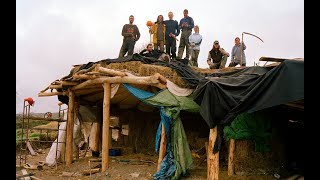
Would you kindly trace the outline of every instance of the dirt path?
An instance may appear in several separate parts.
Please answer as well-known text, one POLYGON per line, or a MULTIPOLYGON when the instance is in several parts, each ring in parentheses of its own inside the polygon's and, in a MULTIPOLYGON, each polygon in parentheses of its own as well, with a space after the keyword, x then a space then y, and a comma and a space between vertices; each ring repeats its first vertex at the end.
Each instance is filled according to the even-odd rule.
MULTIPOLYGON (((99 172, 95 174, 85 176, 80 173, 85 170, 89 170, 89 159, 93 159, 90 152, 89 152, 86 157, 76 160, 69 168, 62 163, 55 167, 48 167, 47 165, 43 166, 43 170, 35 170, 27 169, 28 173, 35 173, 34 176, 43 180, 64 179, 76 180, 83 179, 109 179, 128 180, 133 179, 146 180, 153 179, 153 175, 156 171, 157 167, 157 155, 133 154, 124 155, 122 156, 110 157, 109 169, 104 173, 99 172), (66 173, 74 175, 67 177, 61 176, 66 173)), ((206 180, 207 172, 206 162, 200 163, 198 159, 194 159, 194 164, 191 168, 187 177, 183 177, 180 179, 197 180, 206 180)), ((227 168, 224 164, 220 169, 219 179, 254 179, 268 180, 274 179, 272 175, 248 176, 235 176, 231 178, 227 177, 227 168)), ((44 151, 44 154, 39 154, 35 156, 28 155, 27 159, 27 163, 32 164, 38 164, 39 161, 45 161, 46 156, 49 150, 49 148, 44 151)), ((101 162, 91 162, 91 168, 97 167, 101 166, 101 162)), ((21 174, 21 168, 17 166, 16 170, 17 174, 21 174)), ((16 164, 19 165, 19 161, 17 157, 16 164)))

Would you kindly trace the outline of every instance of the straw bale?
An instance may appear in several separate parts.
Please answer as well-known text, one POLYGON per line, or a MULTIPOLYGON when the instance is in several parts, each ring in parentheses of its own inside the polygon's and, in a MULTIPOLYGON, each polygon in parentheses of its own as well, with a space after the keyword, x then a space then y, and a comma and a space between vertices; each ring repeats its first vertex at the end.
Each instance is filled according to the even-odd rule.
POLYGON ((168 67, 160 66, 159 65, 145 64, 139 61, 131 61, 129 62, 111 63, 107 65, 108 64, 101 64, 102 67, 104 67, 115 70, 123 71, 127 71, 138 76, 150 76, 156 74, 154 73, 159 73, 163 76, 176 84, 181 87, 188 87, 187 83, 181 78, 181 76, 176 73, 176 71, 168 67))
POLYGON ((186 81, 182 79, 180 75, 178 75, 176 71, 168 67, 160 66, 156 65, 144 64, 141 66, 140 67, 139 74, 143 76, 147 76, 152 75, 156 73, 158 73, 160 74, 174 83, 181 87, 188 87, 186 81))

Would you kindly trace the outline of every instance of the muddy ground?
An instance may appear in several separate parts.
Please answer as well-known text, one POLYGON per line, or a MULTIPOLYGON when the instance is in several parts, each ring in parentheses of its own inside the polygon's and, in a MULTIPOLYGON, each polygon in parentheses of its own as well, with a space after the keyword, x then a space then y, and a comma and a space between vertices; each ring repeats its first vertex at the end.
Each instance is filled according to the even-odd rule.
MULTIPOLYGON (((73 162, 71 166, 67 167, 64 163, 58 163, 57 167, 49 167, 46 165, 42 166, 42 170, 38 170, 26 169, 28 173, 34 173, 34 177, 45 180, 58 179, 71 179, 69 180, 77 179, 116 179, 120 180, 139 179, 153 179, 153 175, 156 171, 157 167, 157 155, 148 154, 144 154, 124 153, 120 156, 110 156, 109 169, 103 173, 99 172, 91 175, 83 175, 82 172, 89 169, 89 159, 98 159, 92 157, 90 151, 88 151, 85 157, 81 157, 73 162)), ((206 159, 203 157, 193 156, 193 164, 186 177, 182 177, 181 179, 205 180, 207 175, 206 159)), ((237 172, 238 175, 234 175, 233 177, 228 177, 227 172, 227 163, 220 163, 220 170, 219 179, 250 179, 254 180, 259 179, 264 180, 275 179, 273 175, 245 175, 241 172, 237 172)), ((27 163, 31 165, 37 165, 40 161, 44 161, 50 148, 47 149, 35 156, 27 155, 27 163)), ((21 171, 22 167, 17 167, 20 165, 19 157, 19 152, 17 152, 16 165, 16 174, 22 175, 21 171)), ((91 168, 97 168, 101 167, 101 162, 91 162, 91 168)), ((24 160, 22 160, 22 166, 24 165, 24 160)))

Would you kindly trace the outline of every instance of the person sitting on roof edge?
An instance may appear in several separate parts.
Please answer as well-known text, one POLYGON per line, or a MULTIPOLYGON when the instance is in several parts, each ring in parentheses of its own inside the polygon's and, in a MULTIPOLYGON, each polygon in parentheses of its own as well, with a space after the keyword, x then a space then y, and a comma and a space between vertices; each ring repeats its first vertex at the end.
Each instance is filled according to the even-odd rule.
POLYGON ((157 59, 160 60, 168 62, 170 61, 170 56, 162 51, 158 50, 154 50, 153 48, 153 44, 151 43, 149 43, 146 48, 147 49, 142 50, 139 54, 146 57, 152 57, 157 59))
POLYGON ((229 65, 229 67, 234 67, 240 64, 240 66, 246 66, 246 57, 244 51, 246 48, 246 44, 245 46, 244 42, 240 43, 240 39, 241 38, 237 37, 235 39, 235 44, 232 49, 231 54, 231 61, 229 65))
POLYGON ((220 47, 219 42, 220 41, 215 40, 212 48, 209 52, 208 54, 207 63, 209 65, 210 69, 220 69, 224 68, 228 57, 230 56, 228 52, 227 52, 222 48, 220 47))

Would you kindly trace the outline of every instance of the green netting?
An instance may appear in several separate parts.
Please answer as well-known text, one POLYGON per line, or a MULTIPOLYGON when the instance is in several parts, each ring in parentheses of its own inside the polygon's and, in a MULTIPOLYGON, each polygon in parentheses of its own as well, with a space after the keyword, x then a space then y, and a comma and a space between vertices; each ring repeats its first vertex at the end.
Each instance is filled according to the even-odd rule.
POLYGON ((224 129, 224 135, 228 141, 230 138, 237 140, 254 140, 255 144, 255 151, 262 152, 270 151, 271 150, 270 145, 266 142, 270 139, 271 135, 271 130, 270 132, 271 125, 271 120, 266 113, 257 111, 259 112, 251 113, 245 113, 238 115, 236 119, 232 122, 230 126, 226 126, 224 129))

